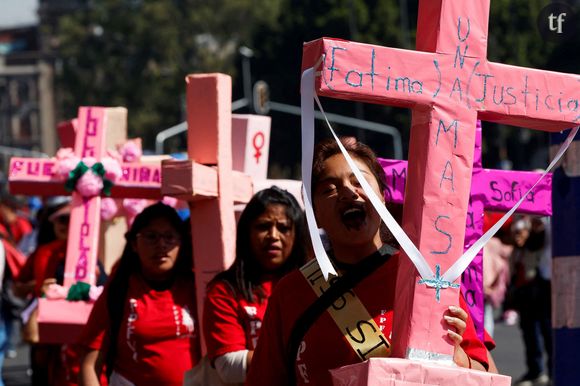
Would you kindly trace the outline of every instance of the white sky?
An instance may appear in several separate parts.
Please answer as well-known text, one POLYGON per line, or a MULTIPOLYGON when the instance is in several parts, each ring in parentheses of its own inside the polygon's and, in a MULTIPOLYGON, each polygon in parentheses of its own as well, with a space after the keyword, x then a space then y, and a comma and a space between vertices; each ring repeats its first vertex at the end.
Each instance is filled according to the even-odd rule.
POLYGON ((0 0, 0 28, 6 28, 11 27, 32 25, 38 22, 37 7, 38 9, 38 0, 0 0))

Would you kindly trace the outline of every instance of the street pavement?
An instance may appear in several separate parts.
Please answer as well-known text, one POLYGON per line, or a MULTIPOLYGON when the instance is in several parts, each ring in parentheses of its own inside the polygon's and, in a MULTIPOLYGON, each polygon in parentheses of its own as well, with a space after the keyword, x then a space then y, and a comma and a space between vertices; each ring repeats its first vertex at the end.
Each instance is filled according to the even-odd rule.
MULTIPOLYGON (((498 346, 492 353, 501 374, 510 375, 514 380, 519 378, 525 372, 524 355, 520 331, 517 326, 508 326, 502 323, 497 323, 495 329, 494 337, 498 346)), ((27 372, 29 365, 28 357, 29 353, 28 347, 24 345, 20 345, 17 350, 18 356, 12 359, 8 358, 4 362, 3 375, 6 386, 30 386, 30 378, 27 372)))

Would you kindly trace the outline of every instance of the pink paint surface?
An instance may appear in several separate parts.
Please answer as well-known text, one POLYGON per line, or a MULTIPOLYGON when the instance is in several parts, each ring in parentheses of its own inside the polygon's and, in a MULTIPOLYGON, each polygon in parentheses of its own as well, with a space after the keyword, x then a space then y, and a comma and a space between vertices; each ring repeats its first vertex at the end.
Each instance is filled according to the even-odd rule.
MULTIPOLYGON (((304 44, 302 70, 315 66, 321 75, 317 77, 316 93, 323 96, 410 108, 412 115, 407 186, 403 216, 403 228, 434 270, 436 263, 444 273, 463 252, 476 139, 475 128, 477 119, 554 132, 579 124, 580 117, 574 107, 577 100, 577 86, 580 76, 529 69, 489 62, 486 57, 489 0, 473 2, 461 1, 434 1, 420 0, 416 51, 404 50, 325 38, 304 44)), ((393 336, 393 356, 406 357, 408 348, 453 357, 452 343, 446 338, 445 327, 440 321, 448 305, 458 303, 458 292, 450 289, 442 291, 440 304, 434 300, 434 291, 419 283, 415 267, 406 259, 402 259, 398 275, 393 336)))
POLYGON ((423 362, 418 362, 395 358, 371 358, 362 363, 345 366, 331 371, 334 386, 407 386, 430 385, 461 386, 467 385, 474 386, 511 386, 511 378, 506 376, 462 368, 436 365, 423 362))

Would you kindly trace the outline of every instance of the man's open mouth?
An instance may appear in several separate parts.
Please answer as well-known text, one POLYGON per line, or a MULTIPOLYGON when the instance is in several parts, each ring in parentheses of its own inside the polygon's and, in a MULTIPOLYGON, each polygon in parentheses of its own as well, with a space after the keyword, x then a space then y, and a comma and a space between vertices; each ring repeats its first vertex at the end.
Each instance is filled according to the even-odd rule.
POLYGON ((365 223, 366 217, 366 212, 363 204, 354 203, 343 209, 341 215, 341 219, 344 225, 349 229, 357 230, 365 223))

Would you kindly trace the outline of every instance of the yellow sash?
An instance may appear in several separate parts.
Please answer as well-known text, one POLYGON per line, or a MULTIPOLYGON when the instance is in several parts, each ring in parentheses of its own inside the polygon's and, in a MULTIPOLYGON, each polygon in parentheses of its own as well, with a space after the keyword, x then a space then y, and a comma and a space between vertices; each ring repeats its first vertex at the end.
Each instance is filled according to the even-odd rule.
MULTIPOLYGON (((349 290, 337 299, 326 311, 329 313, 349 344, 362 361, 366 360, 371 357, 388 357, 391 353, 391 344, 381 331, 368 311, 353 291, 349 290)), ((333 277, 327 282, 324 278, 316 260, 312 260, 300 269, 303 275, 315 293, 319 297, 331 287, 331 285, 339 278, 333 277)))

